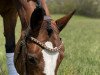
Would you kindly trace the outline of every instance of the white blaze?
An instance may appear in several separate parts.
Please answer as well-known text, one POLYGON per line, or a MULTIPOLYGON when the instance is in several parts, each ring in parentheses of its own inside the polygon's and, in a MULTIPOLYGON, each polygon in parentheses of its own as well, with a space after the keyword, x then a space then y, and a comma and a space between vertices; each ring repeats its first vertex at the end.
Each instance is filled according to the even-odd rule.
MULTIPOLYGON (((42 50, 44 62, 45 66, 44 67, 44 73, 47 75, 55 75, 55 71, 57 60, 59 53, 60 52, 49 52, 45 50, 42 50)), ((45 45, 50 48, 53 48, 53 44, 50 42, 46 42, 45 45)))

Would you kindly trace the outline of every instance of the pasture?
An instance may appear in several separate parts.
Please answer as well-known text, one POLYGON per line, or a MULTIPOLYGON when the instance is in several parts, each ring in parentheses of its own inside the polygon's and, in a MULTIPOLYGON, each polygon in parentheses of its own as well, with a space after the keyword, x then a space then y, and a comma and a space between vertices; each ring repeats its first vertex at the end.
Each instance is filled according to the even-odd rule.
MULTIPOLYGON (((74 16, 67 25, 65 29, 61 32, 60 36, 61 36, 63 41, 65 45, 65 56, 59 68, 58 75, 100 75, 100 19, 93 19, 85 17, 79 16, 74 16)), ((6 62, 5 49, 4 45, 5 47, 5 42, 3 32, 3 24, 1 16, 0 19, 0 75, 7 75, 6 62)), ((16 28, 16 42, 19 38, 20 34, 20 30, 21 26, 20 25, 20 21, 18 20, 16 28)), ((55 19, 59 18, 64 15, 52 15, 53 19, 55 19)))

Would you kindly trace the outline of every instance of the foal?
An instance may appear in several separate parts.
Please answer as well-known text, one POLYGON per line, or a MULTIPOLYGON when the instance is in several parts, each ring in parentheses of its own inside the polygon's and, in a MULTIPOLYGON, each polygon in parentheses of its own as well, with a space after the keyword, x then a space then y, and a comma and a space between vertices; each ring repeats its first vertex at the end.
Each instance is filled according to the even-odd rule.
POLYGON ((44 15, 44 10, 41 8, 36 8, 32 14, 31 17, 30 22, 30 26, 28 27, 23 35, 25 36, 23 37, 22 35, 18 42, 15 49, 15 53, 14 58, 15 66, 17 70, 17 72, 21 75, 57 75, 57 71, 60 64, 64 56, 64 46, 62 41, 59 36, 59 34, 66 25, 70 18, 71 18, 75 11, 74 11, 68 15, 63 17, 63 18, 56 20, 56 24, 52 23, 50 18, 44 15))

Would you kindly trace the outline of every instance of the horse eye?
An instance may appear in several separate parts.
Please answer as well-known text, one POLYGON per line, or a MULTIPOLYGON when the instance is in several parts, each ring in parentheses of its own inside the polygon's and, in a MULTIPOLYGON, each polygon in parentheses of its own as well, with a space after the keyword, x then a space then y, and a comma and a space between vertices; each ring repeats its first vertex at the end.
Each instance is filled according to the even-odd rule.
POLYGON ((53 30, 51 29, 47 29, 47 30, 49 37, 50 37, 53 32, 53 30))
POLYGON ((59 39, 62 40, 62 38, 59 39))
POLYGON ((30 63, 35 65, 39 63, 38 62, 37 58, 30 55, 28 55, 28 60, 30 63))

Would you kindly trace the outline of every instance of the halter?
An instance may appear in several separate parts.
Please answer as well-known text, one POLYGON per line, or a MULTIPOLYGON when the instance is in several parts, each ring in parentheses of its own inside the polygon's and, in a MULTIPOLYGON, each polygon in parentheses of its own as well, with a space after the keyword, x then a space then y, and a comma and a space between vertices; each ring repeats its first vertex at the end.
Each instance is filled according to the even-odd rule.
MULTIPOLYGON (((63 43, 62 41, 61 43, 58 47, 52 48, 47 47, 43 42, 41 42, 37 39, 33 37, 28 38, 30 37, 28 37, 30 28, 29 25, 25 32, 25 35, 20 44, 21 49, 20 50, 16 55, 14 59, 15 65, 17 60, 17 59, 20 53, 21 52, 22 52, 22 55, 23 59, 22 57, 24 69, 24 72, 25 70, 24 75, 28 75, 27 72, 27 64, 26 66, 28 52, 27 51, 27 43, 26 39, 29 38, 30 40, 31 41, 37 45, 43 49, 41 50, 45 50, 51 52, 60 52, 61 47, 62 49, 63 43), (21 50, 22 50, 23 51, 21 51, 21 50)), ((50 21, 51 20, 50 17, 46 16, 44 18, 45 21, 50 21)))

